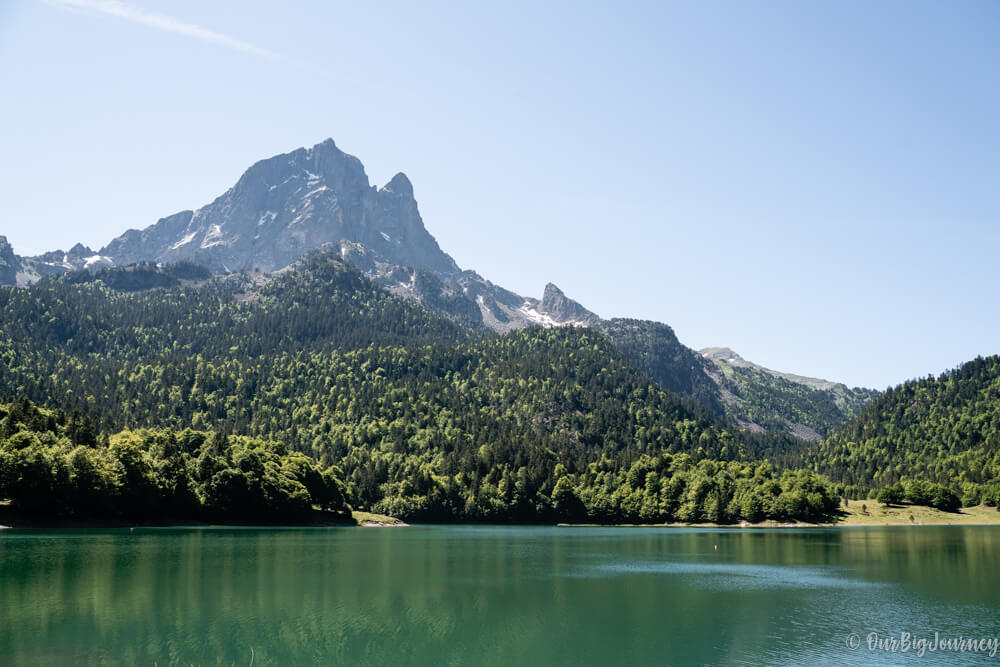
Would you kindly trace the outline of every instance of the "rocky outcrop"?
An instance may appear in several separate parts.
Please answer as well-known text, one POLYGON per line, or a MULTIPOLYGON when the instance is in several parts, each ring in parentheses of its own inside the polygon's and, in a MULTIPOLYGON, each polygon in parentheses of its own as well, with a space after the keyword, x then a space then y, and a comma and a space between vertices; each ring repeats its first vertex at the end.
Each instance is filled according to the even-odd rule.
POLYGON ((573 323, 579 326, 595 326, 601 321, 600 317, 585 308, 577 302, 569 298, 554 284, 548 283, 545 287, 542 299, 538 307, 539 312, 557 322, 566 322, 573 323))

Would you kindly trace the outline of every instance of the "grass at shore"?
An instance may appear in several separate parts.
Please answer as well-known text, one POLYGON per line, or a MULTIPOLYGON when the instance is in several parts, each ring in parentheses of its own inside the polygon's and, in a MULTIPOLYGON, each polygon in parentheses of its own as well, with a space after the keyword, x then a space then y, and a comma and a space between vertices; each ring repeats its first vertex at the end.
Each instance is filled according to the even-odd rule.
MULTIPOLYGON (((852 500, 839 508, 840 515, 829 523, 817 524, 769 521, 753 524, 744 523, 728 524, 720 527, 801 527, 817 526, 840 527, 863 526, 975 525, 1000 525, 1000 512, 997 508, 980 505, 961 509, 957 512, 946 512, 929 507, 903 504, 885 507, 874 500, 852 500)), ((164 520, 138 523, 111 519, 92 519, 41 517, 21 514, 12 508, 9 501, 0 501, 0 528, 74 528, 125 527, 137 525, 162 526, 205 526, 210 524, 197 521, 178 521, 164 520)), ((303 522, 284 525, 353 525, 375 527, 392 527, 409 525, 399 519, 391 516, 356 510, 352 512, 352 517, 315 510, 313 516, 303 522)), ((703 523, 693 524, 671 523, 667 524, 638 524, 677 527, 719 527, 719 524, 703 523)), ((558 525, 583 527, 602 525, 589 523, 559 524, 558 525)), ((263 524, 234 523, 233 525, 267 525, 263 524)))
POLYGON ((847 507, 841 506, 842 516, 835 525, 861 526, 868 525, 963 525, 1000 524, 1000 512, 995 507, 979 506, 963 508, 957 512, 946 512, 930 507, 904 504, 885 507, 874 500, 850 500, 847 507))
POLYGON ((361 526, 406 526, 407 524, 397 518, 385 515, 356 510, 352 512, 354 520, 361 526))
POLYGON ((904 504, 885 507, 874 500, 850 500, 847 506, 841 505, 837 516, 825 523, 810 523, 795 521, 782 521, 768 520, 757 523, 739 522, 731 524, 704 523, 628 524, 560 523, 556 525, 568 527, 609 526, 628 527, 741 528, 797 528, 820 527, 888 526, 953 525, 1000 525, 1000 512, 997 508, 982 505, 964 508, 956 512, 946 512, 930 507, 904 504))

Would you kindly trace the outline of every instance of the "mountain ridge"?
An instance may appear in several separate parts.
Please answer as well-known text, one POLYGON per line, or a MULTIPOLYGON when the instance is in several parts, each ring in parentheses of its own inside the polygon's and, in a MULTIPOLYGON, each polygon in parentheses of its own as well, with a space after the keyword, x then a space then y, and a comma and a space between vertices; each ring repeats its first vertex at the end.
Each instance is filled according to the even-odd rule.
POLYGON ((636 320, 605 320, 565 294, 552 281, 545 285, 541 299, 522 296, 486 279, 473 270, 464 270, 440 247, 423 223, 410 179, 400 171, 381 187, 372 185, 361 161, 328 139, 309 148, 301 148, 258 161, 245 170, 234 185, 205 206, 168 215, 144 229, 129 229, 97 251, 81 245, 28 258, 16 256, 4 239, 0 244, 0 283, 27 285, 44 278, 82 270, 92 271, 141 263, 162 264, 193 262, 219 274, 249 271, 268 273, 285 270, 313 250, 336 253, 381 289, 417 302, 463 324, 503 334, 531 326, 551 327, 568 326, 594 328, 610 336, 636 365, 664 387, 694 398, 719 414, 727 414, 748 430, 782 430, 813 441, 852 414, 856 407, 850 390, 806 387, 821 392, 802 397, 781 382, 795 382, 796 376, 762 369, 756 374, 744 368, 731 372, 680 343, 667 325, 636 320), (822 419, 810 421, 796 404, 804 401, 824 414, 822 419), (771 401, 770 394, 782 394, 781 401, 771 401), (768 385, 766 391, 756 391, 758 384, 768 385))

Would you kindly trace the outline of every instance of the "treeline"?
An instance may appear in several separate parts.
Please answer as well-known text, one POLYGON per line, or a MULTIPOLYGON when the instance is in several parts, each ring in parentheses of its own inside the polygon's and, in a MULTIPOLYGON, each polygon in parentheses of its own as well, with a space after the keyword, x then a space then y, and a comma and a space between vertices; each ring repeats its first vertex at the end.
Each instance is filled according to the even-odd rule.
POLYGON ((283 445, 242 437, 227 437, 223 432, 207 433, 188 429, 178 432, 164 429, 129 431, 99 436, 87 419, 39 408, 25 399, 13 404, 0 405, 0 499, 12 500, 15 508, 26 513, 51 517, 247 521, 301 521, 309 517, 316 506, 348 517, 350 510, 345 498, 341 472, 333 466, 321 471, 314 461, 300 453, 289 452, 283 445))
MULTIPOLYGON (((911 480, 906 482, 898 482, 892 485, 879 489, 876 495, 876 500, 885 505, 899 504, 905 501, 912 504, 929 506, 945 511, 955 512, 961 507, 961 500, 955 493, 946 487, 920 480, 911 480)), ((996 497, 991 504, 996 505, 996 497)))
POLYGON ((827 481, 806 470, 778 472, 767 463, 724 462, 667 453, 641 456, 628 467, 606 457, 591 463, 581 473, 570 473, 559 463, 539 487, 526 469, 503 464, 479 479, 470 479, 468 475, 438 476, 424 470, 388 486, 386 495, 373 506, 376 511, 417 520, 457 520, 477 522, 517 522, 550 521, 616 523, 733 523, 741 521, 757 522, 766 520, 823 522, 834 517, 838 503, 827 481))
MULTIPOLYGON (((43 409, 25 400, 0 406, 0 499, 11 499, 17 509, 36 515, 95 518, 293 522, 308 519, 316 506, 348 516, 350 491, 338 466, 321 470, 312 459, 273 443, 215 432, 156 430, 126 431, 109 436, 98 434, 86 418, 43 409)), ((371 509, 410 520, 494 522, 581 521, 622 523, 715 522, 778 520, 822 521, 830 518, 838 505, 828 483, 809 471, 777 471, 765 463, 723 462, 666 453, 640 456, 629 467, 607 457, 593 462, 576 474, 557 462, 546 479, 533 479, 530 469, 505 463, 491 468, 479 479, 463 470, 448 476, 410 460, 401 478, 384 484, 371 509)))
POLYGON ((894 488, 899 482, 936 484, 958 495, 961 505, 1000 504, 1000 357, 992 356, 973 360, 941 375, 908 382, 886 392, 863 409, 856 418, 814 447, 791 459, 793 463, 808 467, 842 483, 844 494, 854 498, 874 497, 881 489, 894 488))

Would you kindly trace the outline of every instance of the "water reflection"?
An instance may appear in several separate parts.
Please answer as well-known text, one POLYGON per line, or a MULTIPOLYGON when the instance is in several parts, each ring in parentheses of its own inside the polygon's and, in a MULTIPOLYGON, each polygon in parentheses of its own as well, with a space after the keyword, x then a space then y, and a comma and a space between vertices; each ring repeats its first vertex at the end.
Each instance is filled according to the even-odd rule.
MULTIPOLYGON (((748 531, 640 528, 413 527, 402 529, 161 529, 48 534, 13 530, 0 535, 0 664, 140 663, 249 664, 251 647, 257 664, 761 664, 891 664, 911 657, 848 651, 844 642, 850 632, 997 634, 999 580, 993 569, 1000 531, 990 527, 940 527, 748 531)), ((960 663, 969 656, 937 656, 934 663, 960 663)))

